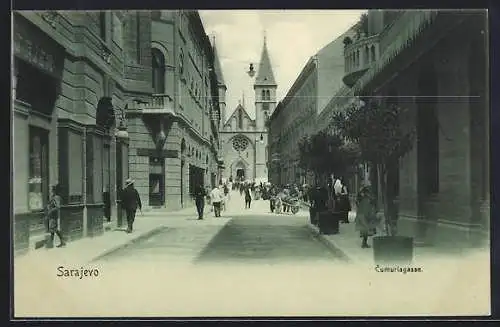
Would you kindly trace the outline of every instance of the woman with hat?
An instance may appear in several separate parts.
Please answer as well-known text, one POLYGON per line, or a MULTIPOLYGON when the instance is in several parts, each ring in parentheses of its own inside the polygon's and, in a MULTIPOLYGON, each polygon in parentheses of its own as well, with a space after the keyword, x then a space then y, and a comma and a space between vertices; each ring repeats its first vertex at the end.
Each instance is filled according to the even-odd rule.
POLYGON ((126 212, 128 228, 127 229, 127 233, 131 233, 133 230, 133 225, 137 209, 142 210, 142 205, 140 197, 138 191, 134 187, 134 180, 128 178, 125 183, 125 188, 122 192, 121 196, 122 206, 126 212))
POLYGON ((56 247, 62 247, 66 244, 64 240, 61 232, 58 228, 58 224, 60 213, 60 206, 61 200, 60 195, 60 188, 59 184, 57 184, 52 186, 52 195, 47 206, 47 214, 48 230, 50 234, 50 244, 53 244, 54 238, 54 234, 57 234, 60 240, 60 244, 56 247))
POLYGON ((376 231, 377 222, 375 203, 374 204, 375 199, 373 198, 372 193, 369 186, 363 186, 358 194, 357 201, 357 207, 355 224, 356 230, 360 231, 360 236, 362 240, 361 248, 368 248, 370 247, 367 242, 368 237, 374 235, 376 231))

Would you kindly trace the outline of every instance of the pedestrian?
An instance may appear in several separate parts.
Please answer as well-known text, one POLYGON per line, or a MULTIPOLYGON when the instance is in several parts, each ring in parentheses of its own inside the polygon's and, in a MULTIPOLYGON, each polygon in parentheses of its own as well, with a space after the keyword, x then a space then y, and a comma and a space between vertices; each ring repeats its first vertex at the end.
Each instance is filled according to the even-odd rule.
POLYGON ((224 197, 225 195, 224 201, 224 205, 225 209, 227 209, 227 205, 229 204, 231 188, 230 185, 229 186, 227 182, 224 186, 224 197))
POLYGON ((250 187, 247 187, 245 190, 245 209, 250 209, 252 199, 250 189, 250 187))
POLYGON ((349 193, 342 177, 339 181, 340 181, 340 191, 336 196, 336 205, 337 209, 340 213, 340 221, 343 223, 349 223, 349 218, 348 220, 349 213, 351 210, 351 206, 349 197, 349 193))
POLYGON ((124 189, 121 193, 121 198, 122 206, 126 212, 127 222, 128 226, 127 229, 127 233, 131 233, 133 230, 133 224, 135 220, 136 210, 138 209, 142 211, 142 205, 140 197, 138 192, 134 186, 134 180, 130 179, 126 180, 124 189))
POLYGON ((211 192, 210 194, 211 200, 213 206, 214 212, 215 217, 220 217, 221 207, 221 203, 223 195, 219 187, 215 186, 211 192))
POLYGON ((270 212, 273 213, 275 209, 276 201, 276 194, 275 189, 274 187, 270 187, 272 188, 268 191, 268 195, 270 203, 270 212))
POLYGON ((195 189, 194 195, 196 208, 197 208, 198 218, 198 220, 202 220, 203 218, 205 203, 206 192, 204 187, 202 185, 198 185, 195 189))
POLYGON ((376 214, 375 201, 371 193, 369 186, 363 186, 357 196, 357 208, 355 224, 356 230, 358 230, 362 239, 361 248, 368 248, 370 247, 367 242, 368 236, 373 236, 376 232, 376 227, 378 223, 376 214))
POLYGON ((47 247, 52 247, 54 239, 54 233, 59 237, 60 243, 57 247, 62 247, 66 245, 63 237, 61 232, 58 227, 58 223, 60 218, 60 207, 61 201, 60 192, 60 188, 59 184, 57 184, 52 186, 52 194, 46 209, 47 211, 46 215, 47 223, 48 230, 50 234, 50 245, 47 247))

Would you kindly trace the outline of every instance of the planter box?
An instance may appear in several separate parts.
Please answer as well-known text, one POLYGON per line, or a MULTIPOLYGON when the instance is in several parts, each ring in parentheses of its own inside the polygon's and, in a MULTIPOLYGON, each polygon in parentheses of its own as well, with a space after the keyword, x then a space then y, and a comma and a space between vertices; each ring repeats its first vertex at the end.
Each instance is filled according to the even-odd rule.
POLYGON ((374 260, 376 264, 381 263, 392 263, 411 264, 413 260, 413 238, 404 236, 377 236, 373 238, 373 246, 374 260))
POLYGON ((321 234, 329 235, 332 234, 337 234, 339 231, 339 222, 338 215, 330 212, 331 211, 323 211, 318 213, 318 226, 321 234))

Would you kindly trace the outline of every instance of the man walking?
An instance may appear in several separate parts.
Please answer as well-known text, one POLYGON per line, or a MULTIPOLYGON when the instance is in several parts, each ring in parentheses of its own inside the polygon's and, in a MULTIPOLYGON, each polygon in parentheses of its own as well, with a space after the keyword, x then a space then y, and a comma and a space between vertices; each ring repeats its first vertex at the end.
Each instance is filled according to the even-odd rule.
POLYGON ((125 183, 125 189, 122 191, 121 198, 123 209, 126 211, 127 223, 128 224, 127 233, 131 233, 133 230, 133 225, 135 218, 137 208, 142 211, 142 205, 140 197, 137 191, 134 187, 134 180, 128 178, 125 183))
POLYGON ((204 209, 205 203, 205 199, 206 193, 204 187, 200 185, 199 184, 196 188, 194 195, 195 199, 195 202, 198 214, 198 220, 202 220, 203 218, 204 209))
POLYGON ((211 192, 210 195, 212 204, 214 209, 215 217, 220 217, 221 205, 223 194, 220 188, 216 186, 215 186, 211 192))

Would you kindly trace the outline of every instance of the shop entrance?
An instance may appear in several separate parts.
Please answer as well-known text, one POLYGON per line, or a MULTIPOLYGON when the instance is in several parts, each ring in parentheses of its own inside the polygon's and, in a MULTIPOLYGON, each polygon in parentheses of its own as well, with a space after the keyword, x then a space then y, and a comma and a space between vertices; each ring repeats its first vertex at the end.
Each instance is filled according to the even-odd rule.
POLYGON ((149 160, 149 205, 153 207, 161 207, 165 205, 165 189, 164 185, 165 177, 164 173, 165 171, 164 162, 165 162, 164 158, 158 157, 150 157, 149 160))

